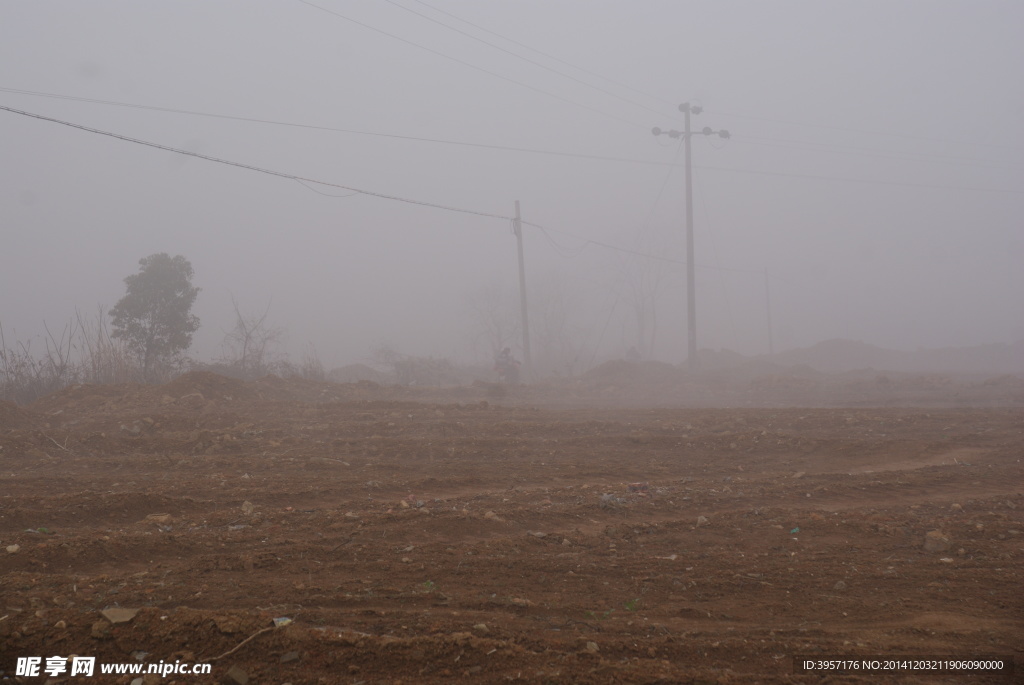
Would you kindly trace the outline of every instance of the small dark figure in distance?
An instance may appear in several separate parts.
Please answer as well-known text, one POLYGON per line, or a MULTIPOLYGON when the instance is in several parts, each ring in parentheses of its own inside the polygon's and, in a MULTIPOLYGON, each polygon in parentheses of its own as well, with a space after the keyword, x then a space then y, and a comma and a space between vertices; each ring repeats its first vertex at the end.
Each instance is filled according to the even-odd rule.
POLYGON ((498 373, 499 381, 503 383, 515 385, 519 383, 519 376, 520 362, 513 357, 510 348, 506 347, 496 356, 495 361, 494 370, 498 373))

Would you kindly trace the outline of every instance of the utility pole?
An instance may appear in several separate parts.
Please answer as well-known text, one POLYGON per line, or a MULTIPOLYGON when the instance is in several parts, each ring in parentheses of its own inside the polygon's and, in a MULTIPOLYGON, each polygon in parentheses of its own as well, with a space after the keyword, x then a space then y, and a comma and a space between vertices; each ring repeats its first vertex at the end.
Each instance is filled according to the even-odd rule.
MULTIPOLYGON (((692 135, 690 115, 702 113, 703 107, 682 103, 678 109, 684 113, 684 128, 682 132, 674 130, 664 131, 657 126, 651 130, 655 136, 665 134, 672 138, 683 137, 685 149, 685 180, 686 214, 687 269, 688 311, 688 351, 687 358, 689 370, 693 372, 698 371, 696 324, 695 267, 692 190, 691 149, 691 139, 692 135)), ((720 138, 727 139, 731 136, 727 130, 714 131, 709 127, 705 127, 699 132, 706 136, 717 134, 720 138)))
POLYGON ((774 354, 773 331, 770 293, 768 269, 765 267, 765 288, 766 298, 767 320, 768 332, 769 350, 769 354, 774 354))
POLYGON ((529 382, 532 377, 532 361, 531 357, 527 307, 527 300, 521 218, 520 213, 520 202, 516 199, 515 209, 514 231, 517 239, 521 309, 521 326, 523 338, 524 370, 524 379, 529 382))

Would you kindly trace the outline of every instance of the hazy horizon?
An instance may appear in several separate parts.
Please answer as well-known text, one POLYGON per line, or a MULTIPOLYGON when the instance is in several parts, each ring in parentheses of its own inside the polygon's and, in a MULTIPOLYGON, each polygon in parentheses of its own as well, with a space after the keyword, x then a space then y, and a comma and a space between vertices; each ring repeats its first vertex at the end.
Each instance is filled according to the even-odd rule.
POLYGON ((201 291, 194 310, 202 322, 190 354, 214 360, 233 321, 232 296, 247 314, 269 309, 268 324, 286 330, 285 351, 296 361, 311 343, 327 368, 367 360, 379 344, 410 354, 483 361, 492 354, 481 311, 494 314, 519 355, 517 245, 508 220, 521 202, 534 357, 543 352, 554 366, 605 359, 639 346, 652 358, 678 364, 686 353, 685 209, 680 141, 651 135, 651 128, 681 129, 680 102, 703 106, 692 126, 728 130, 731 138, 693 136, 698 346, 755 355, 769 351, 769 300, 775 352, 842 337, 897 351, 1024 341, 1024 131, 1024 46, 1018 36, 1024 5, 999 2, 522 2, 447 0, 179 3, 155 6, 101 1, 10 4, 0 23, 0 106, 227 161, 375 193, 358 194, 175 153, 2 110, 3 245, 0 249, 0 320, 9 343, 60 330, 79 310, 88 318, 115 305, 141 258, 160 251, 189 258, 201 291))

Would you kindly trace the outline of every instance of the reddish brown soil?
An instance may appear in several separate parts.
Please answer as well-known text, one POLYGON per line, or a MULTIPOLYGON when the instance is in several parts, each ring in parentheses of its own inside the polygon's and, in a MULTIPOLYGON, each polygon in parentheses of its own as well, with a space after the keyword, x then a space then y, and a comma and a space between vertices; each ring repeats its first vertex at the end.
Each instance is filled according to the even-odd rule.
POLYGON ((270 378, 250 384, 196 372, 160 387, 73 387, 26 408, 0 405, 0 678, 13 680, 16 656, 91 655, 104 662, 155 661, 214 661, 213 677, 176 676, 160 683, 224 682, 228 670, 251 683, 905 683, 1024 682, 1024 415, 1020 408, 643 408, 641 391, 623 392, 634 408, 606 408, 618 391, 471 387, 431 393, 361 384, 336 385, 270 378), (793 655, 1015 657, 1017 674, 798 674, 793 655), (133 620, 110 625, 98 612, 112 606, 140 608, 133 620), (951 541, 946 550, 926 551, 925 535, 937 529, 951 541), (294 620, 274 629, 272 618, 294 620))

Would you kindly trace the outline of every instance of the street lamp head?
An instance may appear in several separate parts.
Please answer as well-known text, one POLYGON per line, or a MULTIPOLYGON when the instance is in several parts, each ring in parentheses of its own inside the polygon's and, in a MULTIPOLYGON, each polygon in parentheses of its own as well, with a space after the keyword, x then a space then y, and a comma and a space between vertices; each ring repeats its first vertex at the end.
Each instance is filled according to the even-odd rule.
POLYGON ((702 130, 702 134, 706 136, 708 136, 715 132, 709 127, 704 127, 702 130))
POLYGON ((730 134, 728 130, 720 130, 718 133, 719 137, 723 139, 728 139, 730 138, 730 134))
POLYGON ((662 131, 659 127, 654 127, 652 130, 652 134, 656 136, 661 135, 662 131))

